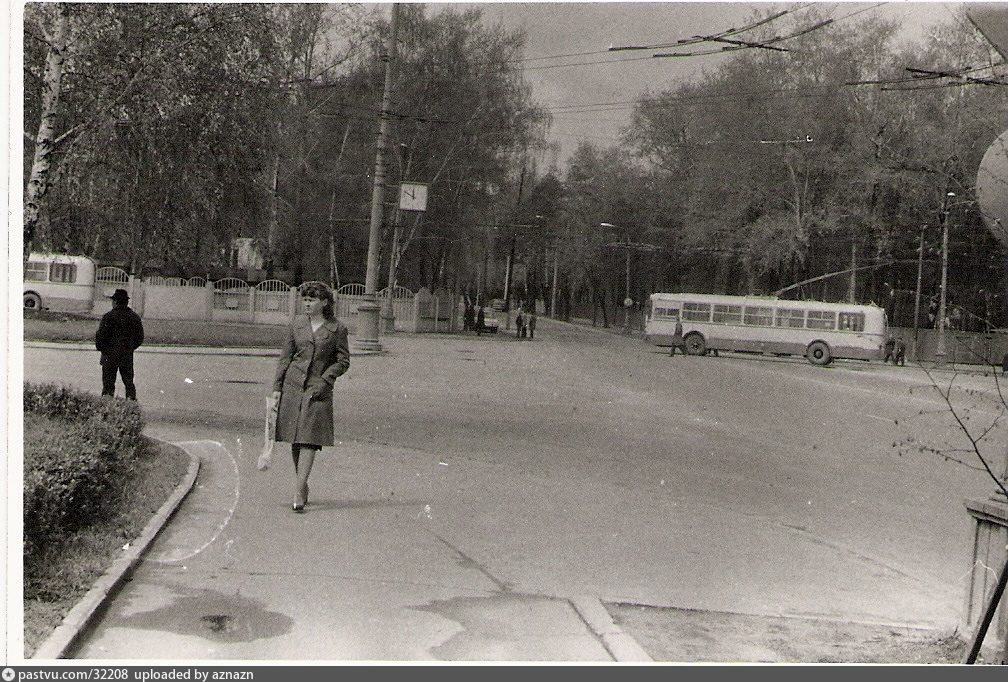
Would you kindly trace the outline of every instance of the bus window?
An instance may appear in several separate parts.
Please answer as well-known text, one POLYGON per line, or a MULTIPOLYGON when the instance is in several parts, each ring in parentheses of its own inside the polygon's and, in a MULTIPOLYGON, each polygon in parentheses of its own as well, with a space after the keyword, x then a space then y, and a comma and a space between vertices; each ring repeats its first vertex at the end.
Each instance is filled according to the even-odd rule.
POLYGON ((864 331, 865 325, 865 317, 864 313, 840 312, 839 317, 838 329, 842 330, 859 332, 864 331))
POLYGON ((656 307, 654 310, 653 319, 678 319, 679 315, 679 309, 677 308, 656 307))
POLYGON ((711 307, 710 304, 694 303, 684 303, 682 316, 684 320, 692 321, 707 322, 710 320, 711 307))
POLYGON ((48 264, 44 262, 30 261, 25 265, 24 276, 24 281, 35 281, 42 282, 47 281, 48 275, 48 264))
POLYGON ((776 326, 780 327, 799 328, 804 327, 805 310, 781 309, 776 310, 776 326))
POLYGON ((64 283, 68 283, 72 284, 76 281, 77 267, 75 264, 53 263, 51 267, 50 276, 50 281, 64 283))
POLYGON ((748 325, 773 326, 773 309, 768 307, 746 306, 744 312, 744 323, 748 325))
POLYGON ((740 324, 742 321, 742 305, 725 305, 715 304, 713 307, 713 322, 728 324, 740 324))
POLYGON ((829 311, 822 311, 810 310, 807 314, 807 320, 806 325, 808 329, 831 330, 836 329, 836 313, 829 311))

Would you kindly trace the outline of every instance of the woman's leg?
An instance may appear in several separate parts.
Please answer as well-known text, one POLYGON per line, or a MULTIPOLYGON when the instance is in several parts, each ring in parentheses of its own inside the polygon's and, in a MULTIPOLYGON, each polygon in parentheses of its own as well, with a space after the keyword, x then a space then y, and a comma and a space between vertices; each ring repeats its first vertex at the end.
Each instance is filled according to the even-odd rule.
POLYGON ((307 502, 308 490, 308 480, 313 466, 315 455, 318 449, 306 446, 302 446, 303 448, 297 468, 298 484, 298 501, 303 504, 307 502))
POLYGON ((294 466, 295 494, 295 509, 300 501, 301 503, 300 496, 301 487, 298 472, 299 465, 301 458, 301 445, 292 443, 291 446, 292 461, 294 466))

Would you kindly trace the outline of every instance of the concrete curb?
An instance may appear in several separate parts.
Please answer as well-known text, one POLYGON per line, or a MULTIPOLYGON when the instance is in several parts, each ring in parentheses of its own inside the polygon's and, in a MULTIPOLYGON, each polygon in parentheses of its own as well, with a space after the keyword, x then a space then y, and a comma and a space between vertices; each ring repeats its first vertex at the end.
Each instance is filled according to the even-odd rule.
MULTIPOLYGON (((135 353, 160 353, 171 354, 260 356, 266 357, 279 355, 279 349, 259 348, 218 348, 194 346, 171 346, 145 345, 137 349, 135 353)), ((92 351, 97 352, 93 344, 73 342, 25 341, 23 345, 27 348, 39 348, 78 351, 92 351)))
POLYGON ((123 583, 126 577, 139 562, 149 547, 191 490, 196 480, 200 466, 199 458, 187 452, 190 459, 189 468, 183 480, 176 487, 172 494, 146 525, 139 536, 112 564, 84 596, 67 614, 61 623, 35 651, 32 660, 66 658, 84 630, 92 621, 99 610, 123 583))
MULTIPOLYGON (((137 349, 135 353, 151 353, 197 355, 267 357, 279 357, 280 349, 264 348, 246 348, 187 346, 171 346, 145 345, 137 349)), ((54 349, 74 351, 96 351, 93 344, 72 342, 24 341, 24 348, 35 348, 54 349)), ((351 341, 350 356, 355 357, 378 354, 379 353, 354 349, 351 341)))
POLYGON ((599 599, 593 596, 581 596, 569 599, 573 607, 595 635, 599 637, 607 651, 611 654, 616 662, 653 662, 652 658, 646 652, 634 639, 613 622, 612 618, 599 599))

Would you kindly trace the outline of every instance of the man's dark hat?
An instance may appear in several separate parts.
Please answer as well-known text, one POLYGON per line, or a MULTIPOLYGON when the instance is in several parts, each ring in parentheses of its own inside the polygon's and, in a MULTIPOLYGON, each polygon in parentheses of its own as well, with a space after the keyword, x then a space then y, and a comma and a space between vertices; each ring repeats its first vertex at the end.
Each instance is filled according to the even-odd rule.
POLYGON ((117 302, 121 301, 125 301, 124 302, 129 300, 129 296, 126 290, 122 289, 116 289, 113 294, 109 298, 117 302))

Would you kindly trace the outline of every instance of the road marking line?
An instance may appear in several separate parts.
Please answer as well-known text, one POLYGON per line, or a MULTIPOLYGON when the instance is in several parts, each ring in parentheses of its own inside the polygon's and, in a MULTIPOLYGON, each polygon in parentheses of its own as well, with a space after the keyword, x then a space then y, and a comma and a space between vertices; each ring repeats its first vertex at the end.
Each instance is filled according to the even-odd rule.
POLYGON ((170 558, 152 557, 145 560, 152 563, 167 564, 173 564, 190 559, 201 553, 218 539, 228 525, 236 510, 240 497, 240 470, 234 456, 221 442, 209 440, 199 440, 197 441, 184 441, 171 443, 187 451, 189 447, 196 449, 215 446, 226 453, 231 461, 234 474, 235 486, 231 505, 222 523, 220 523, 210 539, 198 548, 183 556, 170 558))
POLYGON ((872 414, 860 413, 860 415, 873 419, 892 423, 894 421, 892 418, 884 417, 872 414))

